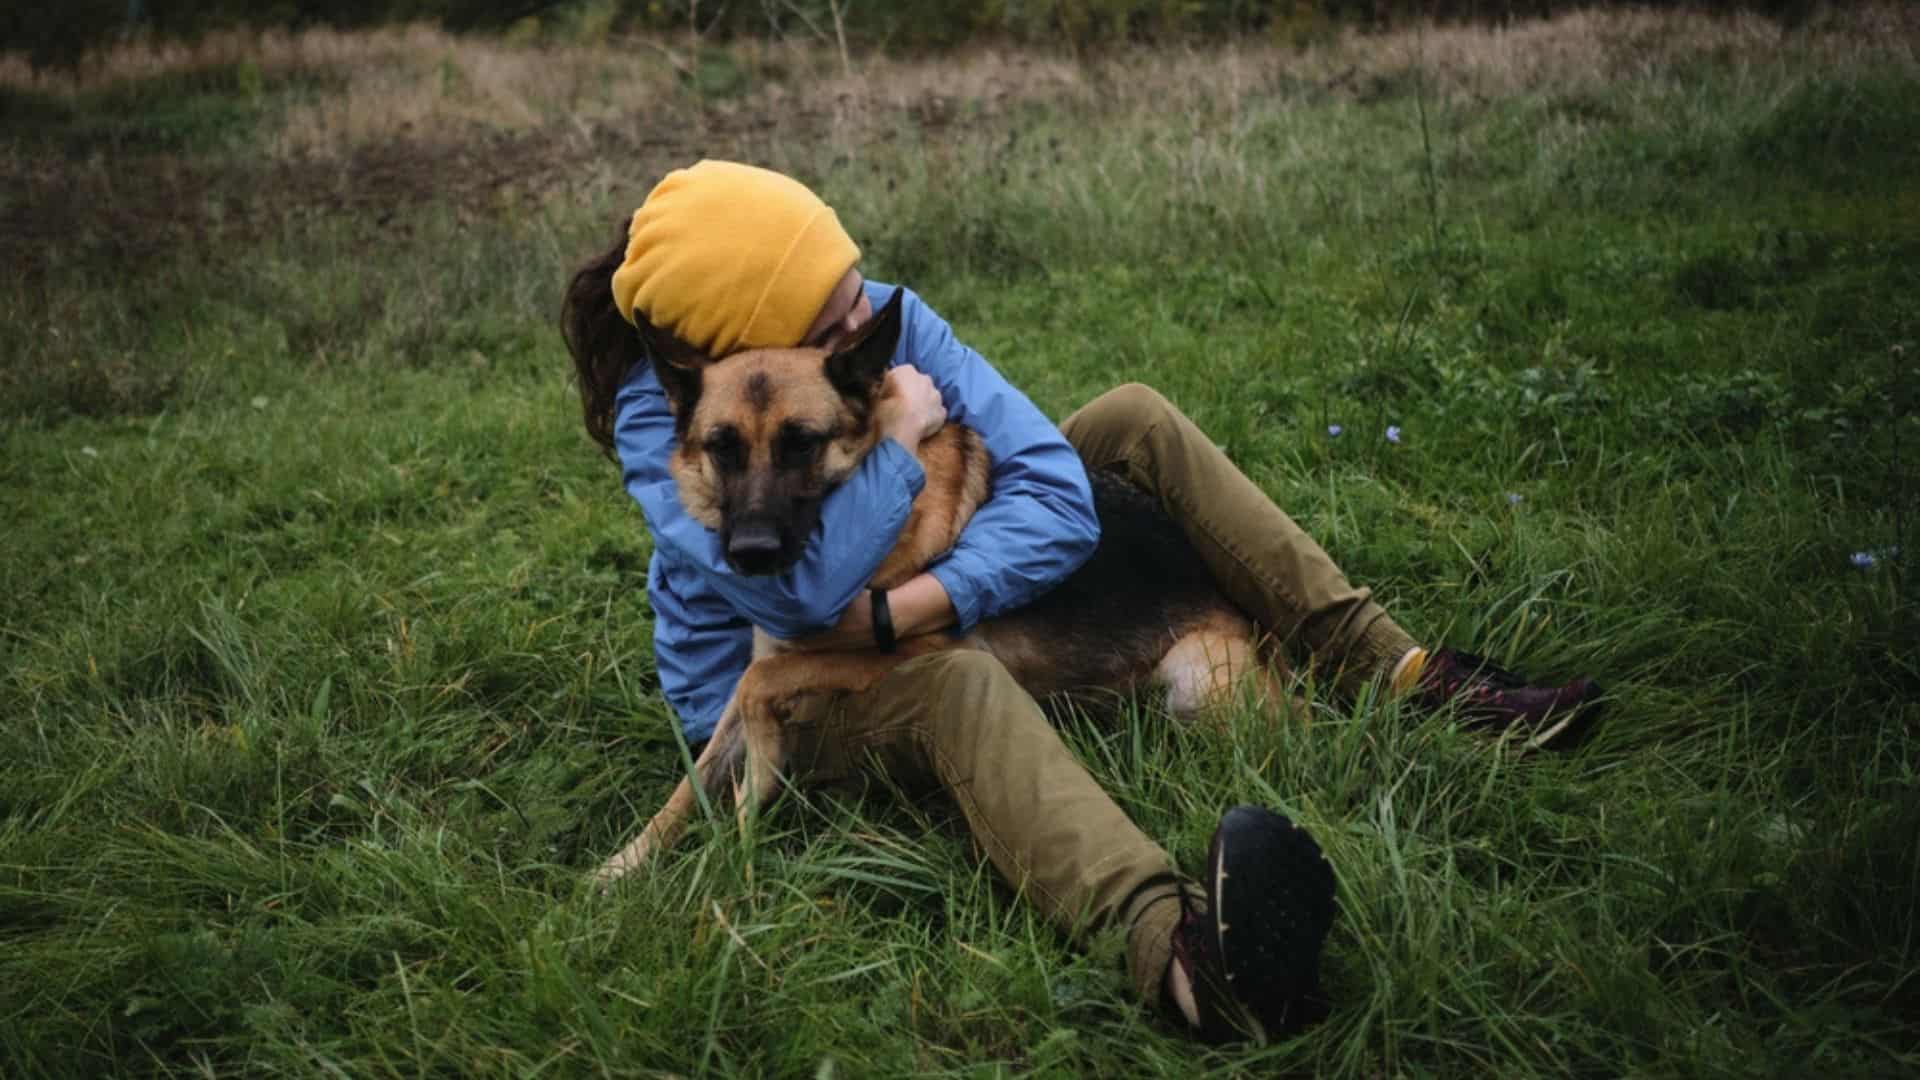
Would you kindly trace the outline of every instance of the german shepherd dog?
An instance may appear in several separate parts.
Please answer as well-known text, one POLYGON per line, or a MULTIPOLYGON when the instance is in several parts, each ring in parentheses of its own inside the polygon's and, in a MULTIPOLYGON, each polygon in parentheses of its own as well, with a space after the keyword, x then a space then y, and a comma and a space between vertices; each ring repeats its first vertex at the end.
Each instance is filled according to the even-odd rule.
MULTIPOLYGON (((783 761, 780 723, 799 699, 812 694, 865 690, 909 658, 948 648, 984 649, 1037 699, 1089 691, 1127 692, 1154 684, 1165 688, 1174 713, 1190 715, 1218 701, 1243 675, 1255 674, 1279 701, 1277 660, 1256 647, 1256 628, 1220 592, 1186 540, 1153 498, 1115 475, 1089 470, 1103 537, 1090 561, 1056 588, 1018 610, 980 623, 963 639, 944 632, 903 639, 895 650, 809 651, 789 647, 756 629, 753 657, 694 769, 637 837, 597 873, 602 884, 635 869, 678 838, 696 806, 695 781, 713 797, 731 779, 742 819, 772 797, 783 761)), ((821 501, 880 441, 875 409, 901 328, 899 291, 850 344, 836 352, 806 348, 751 350, 698 369, 655 363, 676 423, 678 445, 669 464, 685 511, 719 534, 729 564, 743 574, 776 574, 795 562, 818 521, 821 501)), ((897 542, 872 579, 874 588, 898 587, 950 548, 988 492, 988 455, 975 431, 950 423, 917 449, 927 478, 897 542)))

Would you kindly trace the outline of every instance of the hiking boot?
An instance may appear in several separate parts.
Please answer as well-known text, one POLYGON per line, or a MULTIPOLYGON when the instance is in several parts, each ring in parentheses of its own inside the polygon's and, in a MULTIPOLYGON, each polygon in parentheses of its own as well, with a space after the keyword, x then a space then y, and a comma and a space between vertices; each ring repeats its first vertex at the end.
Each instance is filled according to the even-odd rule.
POLYGON ((1204 882, 1204 906, 1183 889, 1179 895, 1183 916, 1173 932, 1171 963, 1179 965, 1191 984, 1201 1039, 1217 1043, 1249 1038, 1261 1044, 1296 1032, 1324 1017, 1327 1009, 1318 996, 1318 960, 1335 911, 1333 872, 1313 839, 1284 816, 1256 806, 1237 806, 1224 814, 1210 844, 1204 882))
POLYGON ((1526 684, 1521 678, 1480 656, 1443 647, 1429 658, 1411 699, 1421 707, 1435 711, 1451 706, 1460 719, 1498 734, 1513 733, 1524 736, 1526 749, 1572 745, 1582 736, 1600 711, 1601 688, 1586 676, 1560 687, 1535 687, 1526 684))

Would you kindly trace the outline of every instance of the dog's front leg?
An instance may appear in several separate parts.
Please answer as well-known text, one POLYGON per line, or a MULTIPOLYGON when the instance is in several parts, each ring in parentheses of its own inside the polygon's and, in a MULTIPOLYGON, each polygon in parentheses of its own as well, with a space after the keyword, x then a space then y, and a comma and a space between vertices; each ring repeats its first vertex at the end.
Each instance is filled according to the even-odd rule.
MULTIPOLYGON (((737 823, 744 833, 761 809, 777 795, 778 779, 786 764, 782 727, 784 716, 791 710, 791 702, 777 703, 756 696, 736 692, 736 700, 739 706, 745 742, 745 762, 735 789, 737 823)), ((769 661, 761 660, 750 667, 743 683, 760 667, 769 661)))
POLYGON ((903 641, 895 654, 861 653, 776 654, 755 660, 743 675, 695 769, 694 780, 682 779, 664 806, 629 845, 605 863, 595 875, 601 888, 644 864, 679 838, 696 805, 693 783, 697 781, 710 797, 718 797, 723 778, 741 776, 735 790, 742 815, 760 810, 776 793, 778 776, 785 763, 781 724, 796 700, 808 694, 839 691, 858 692, 870 688, 902 661, 956 645, 944 634, 929 634, 903 641))
POLYGON ((754 660, 739 682, 733 701, 745 728, 746 758, 742 783, 736 789, 738 822, 743 826, 777 794, 780 774, 786 766, 783 724, 800 698, 815 694, 866 691, 906 659, 954 646, 945 635, 926 635, 903 642, 898 653, 780 653, 754 660))
POLYGON ((637 869, 680 838, 697 806, 694 784, 696 780, 711 800, 719 797, 726 781, 739 773, 746 751, 745 732, 738 713, 737 696, 726 707, 707 745, 695 763, 694 776, 680 781, 661 810, 652 817, 634 840, 600 867, 594 878, 597 887, 604 889, 617 879, 637 869))

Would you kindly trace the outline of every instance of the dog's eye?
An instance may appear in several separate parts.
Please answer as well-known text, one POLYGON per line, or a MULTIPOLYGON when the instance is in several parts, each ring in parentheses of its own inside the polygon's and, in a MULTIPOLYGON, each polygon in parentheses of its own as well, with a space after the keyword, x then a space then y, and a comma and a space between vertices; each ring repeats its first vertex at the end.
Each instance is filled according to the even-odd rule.
POLYGON ((795 426, 789 426, 782 429, 779 440, 779 452, 782 463, 790 467, 806 467, 827 439, 823 434, 795 426))
POLYGON ((737 471, 744 467, 744 448, 738 433, 731 428, 721 428, 710 433, 704 442, 704 449, 716 466, 724 471, 737 471))

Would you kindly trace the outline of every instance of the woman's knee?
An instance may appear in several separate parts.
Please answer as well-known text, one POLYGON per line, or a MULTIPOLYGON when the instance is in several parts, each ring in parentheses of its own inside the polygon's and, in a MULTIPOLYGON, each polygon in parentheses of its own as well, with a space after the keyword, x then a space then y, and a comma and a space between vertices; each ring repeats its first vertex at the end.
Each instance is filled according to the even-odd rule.
POLYGON ((1128 383, 1113 388, 1082 407, 1062 426, 1069 439, 1078 447, 1096 446, 1106 443, 1131 442, 1166 416, 1172 409, 1171 403, 1156 390, 1142 383, 1128 383))
POLYGON ((1172 405, 1159 391, 1144 383, 1130 382, 1115 387, 1102 395, 1102 399, 1109 401, 1111 408, 1133 413, 1151 415, 1167 411, 1172 405))

